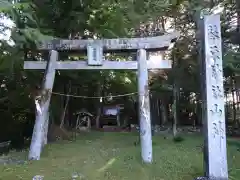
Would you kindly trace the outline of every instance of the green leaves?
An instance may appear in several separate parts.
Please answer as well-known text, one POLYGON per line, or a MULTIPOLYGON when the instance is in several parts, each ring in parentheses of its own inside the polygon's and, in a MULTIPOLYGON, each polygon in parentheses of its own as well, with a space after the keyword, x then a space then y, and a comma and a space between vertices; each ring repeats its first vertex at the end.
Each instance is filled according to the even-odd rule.
MULTIPOLYGON (((10 2, 7 0, 0 0, 0 12, 5 12, 11 10, 13 7, 14 6, 12 2, 10 2)), ((19 6, 20 3, 16 3, 16 6, 19 6)))
POLYGON ((228 68, 228 70, 230 70, 235 73, 238 74, 240 73, 240 52, 235 51, 231 50, 228 50, 223 57, 223 66, 224 68, 228 68))

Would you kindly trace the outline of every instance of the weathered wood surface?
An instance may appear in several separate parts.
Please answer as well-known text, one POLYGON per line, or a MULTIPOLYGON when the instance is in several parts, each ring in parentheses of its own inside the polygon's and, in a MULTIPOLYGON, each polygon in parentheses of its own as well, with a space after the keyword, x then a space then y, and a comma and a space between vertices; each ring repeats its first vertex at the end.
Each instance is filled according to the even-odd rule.
POLYGON ((87 46, 89 45, 96 44, 100 46, 102 46, 104 51, 122 50, 126 51, 129 50, 146 49, 151 50, 156 50, 167 49, 172 41, 176 40, 180 35, 180 33, 178 32, 174 32, 172 33, 155 37, 133 38, 126 38, 110 39, 92 40, 94 39, 88 40, 68 40, 56 39, 49 41, 43 41, 38 47, 39 50, 61 50, 65 51, 70 50, 87 50, 87 46))
MULTIPOLYGON (((123 70, 125 69, 134 70, 138 69, 138 62, 136 61, 103 61, 103 65, 101 66, 89 66, 86 61, 57 61, 54 66, 55 69, 62 70, 78 70, 82 69, 85 70, 104 69, 110 69, 123 70)), ((169 60, 160 60, 156 61, 147 61, 147 68, 150 69, 167 69, 171 68, 171 61, 169 60)), ((24 69, 46 69, 47 62, 45 61, 25 61, 24 64, 24 69)))
POLYGON ((140 134, 141 148, 142 160, 146 163, 151 163, 152 161, 152 135, 151 128, 150 107, 149 99, 148 80, 147 59, 146 50, 142 49, 141 49, 139 50, 138 51, 138 82, 139 102, 139 106, 140 134))
POLYGON ((203 117, 204 123, 204 137, 205 135, 204 154, 205 172, 207 177, 211 179, 215 179, 228 180, 227 152, 226 141, 226 133, 224 97, 223 80, 222 53, 222 41, 221 36, 220 15, 210 15, 204 17, 202 21, 202 32, 204 32, 202 39, 204 51, 203 58, 203 68, 204 74, 203 78, 204 82, 204 96, 205 112, 203 117))
MULTIPOLYGON (((36 111, 36 118, 30 147, 29 156, 29 160, 38 160, 40 159, 41 151, 43 147, 45 142, 44 141, 45 133, 44 129, 48 129, 48 124, 46 124, 49 107, 50 103, 51 93, 49 93, 48 97, 44 97, 47 99, 40 101, 40 107, 42 111, 43 112, 36 111)), ((46 75, 43 80, 43 90, 48 90, 52 91, 54 81, 55 77, 55 64, 58 58, 58 52, 56 51, 52 51, 51 50, 49 63, 46 69, 46 75)))
POLYGON ((44 127, 43 140, 43 145, 47 145, 48 141, 48 133, 49 121, 50 115, 49 117, 50 113, 48 111, 46 114, 46 118, 44 123, 44 127))

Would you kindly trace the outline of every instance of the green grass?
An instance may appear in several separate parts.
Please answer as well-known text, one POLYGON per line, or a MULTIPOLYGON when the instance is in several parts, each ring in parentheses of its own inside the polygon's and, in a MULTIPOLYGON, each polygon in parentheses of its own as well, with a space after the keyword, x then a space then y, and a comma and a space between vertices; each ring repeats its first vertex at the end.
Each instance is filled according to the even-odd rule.
MULTIPOLYGON (((45 180, 69 180, 74 172, 80 173, 85 176, 85 179, 92 180, 140 180, 193 180, 195 177, 203 175, 203 158, 201 144, 202 146, 202 138, 195 135, 187 135, 182 142, 174 143, 172 138, 165 139, 161 136, 154 136, 153 142, 154 161, 152 165, 146 165, 142 164, 140 156, 140 145, 135 146, 134 143, 138 138, 137 134, 121 133, 114 133, 92 132, 94 133, 80 135, 76 142, 71 142, 63 141, 51 144, 45 148, 40 161, 29 162, 23 165, 0 165, 0 180, 17 180, 15 179, 30 180, 35 175, 43 175, 45 180)), ((230 180, 240 180, 240 152, 238 151, 240 147, 240 140, 229 140, 228 149, 228 159, 230 175, 230 180)), ((15 153, 13 155, 26 156, 27 152, 22 153, 15 153)))

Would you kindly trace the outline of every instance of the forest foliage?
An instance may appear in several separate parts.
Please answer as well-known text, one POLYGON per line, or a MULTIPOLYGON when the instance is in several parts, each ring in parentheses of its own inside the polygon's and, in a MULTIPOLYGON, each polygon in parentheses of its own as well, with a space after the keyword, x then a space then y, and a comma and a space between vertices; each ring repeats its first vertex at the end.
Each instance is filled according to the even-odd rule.
MULTIPOLYGON (((231 93, 236 87, 236 81, 240 68, 239 60, 240 56, 239 46, 240 42, 240 2, 225 0, 200 2, 196 1, 176 0, 123 0, 119 1, 105 0, 36 0, 32 1, 26 0, 10 1, 0 0, 1 17, 11 19, 14 24, 11 28, 1 22, 0 27, 3 34, 7 29, 11 31, 11 41, 10 45, 6 40, 1 40, 0 52, 0 74, 1 78, 0 99, 1 120, 0 141, 31 136, 35 113, 34 102, 32 96, 37 85, 41 84, 43 72, 37 71, 27 71, 23 69, 23 62, 27 59, 33 59, 37 60, 41 57, 46 58, 46 54, 36 51, 36 45, 42 40, 53 38, 94 38, 108 38, 150 36, 162 35, 172 29, 180 31, 181 35, 171 53, 171 58, 175 65, 172 70, 165 71, 160 70, 156 73, 150 73, 149 82, 151 90, 157 93, 163 105, 169 112, 169 107, 174 103, 173 89, 177 87, 176 111, 180 114, 183 107, 189 111, 199 115, 200 99, 200 72, 196 34, 197 30, 196 26, 200 10, 208 11, 221 10, 223 49, 223 59, 225 82, 225 94, 231 93), (195 97, 194 104, 192 100, 193 93, 195 97)), ((95 90, 102 84, 100 90, 102 95, 131 93, 137 91, 136 74, 131 71, 78 71, 58 72, 53 91, 67 93, 70 81, 72 85, 71 94, 87 96, 95 96, 100 93, 95 90), (129 81, 125 82, 127 77, 129 81)), ((51 105, 52 116, 55 122, 59 123, 60 115, 66 98, 53 95, 51 105)), ((75 99, 72 106, 78 106, 75 110, 82 108, 83 104, 90 107, 97 106, 95 101, 88 101, 81 99, 75 99)), ((122 101, 130 102, 136 97, 128 97, 122 101)), ((134 56, 134 54, 121 54, 118 56, 134 56)), ((81 55, 77 54, 69 57, 77 56, 80 60, 81 55)), ((183 124, 185 119, 180 119, 183 124)))

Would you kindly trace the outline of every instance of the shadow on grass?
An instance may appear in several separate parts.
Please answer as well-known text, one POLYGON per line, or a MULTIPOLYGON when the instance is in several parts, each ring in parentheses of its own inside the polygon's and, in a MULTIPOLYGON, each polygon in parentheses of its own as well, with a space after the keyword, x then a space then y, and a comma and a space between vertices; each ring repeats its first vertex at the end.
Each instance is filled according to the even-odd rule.
POLYGON ((202 169, 198 167, 192 167, 192 172, 189 174, 194 178, 200 177, 204 176, 204 173, 202 169))
POLYGON ((240 142, 235 140, 228 140, 228 142, 227 142, 229 146, 230 146, 240 149, 240 142))

